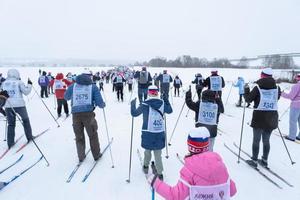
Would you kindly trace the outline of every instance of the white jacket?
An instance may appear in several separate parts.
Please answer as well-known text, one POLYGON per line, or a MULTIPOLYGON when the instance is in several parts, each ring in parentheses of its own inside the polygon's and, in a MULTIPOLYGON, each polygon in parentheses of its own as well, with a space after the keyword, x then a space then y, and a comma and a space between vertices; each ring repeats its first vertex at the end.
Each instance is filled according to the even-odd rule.
POLYGON ((7 100, 5 105, 4 106, 5 108, 16 107, 25 107, 25 102, 23 98, 23 94, 26 95, 30 94, 30 93, 32 89, 32 85, 28 84, 26 87, 25 85, 20 79, 20 75, 17 69, 9 69, 7 75, 7 79, 3 82, 2 86, 2 90, 6 90, 8 93, 10 97, 7 100))

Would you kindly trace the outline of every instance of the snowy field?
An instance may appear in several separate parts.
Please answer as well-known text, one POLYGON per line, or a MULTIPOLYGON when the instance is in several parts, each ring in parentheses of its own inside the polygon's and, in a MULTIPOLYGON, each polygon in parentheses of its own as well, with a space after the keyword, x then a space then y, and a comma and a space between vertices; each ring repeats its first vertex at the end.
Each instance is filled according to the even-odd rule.
MULTIPOLYGON (((0 200, 51 200, 86 199, 90 200, 125 199, 151 199, 151 193, 140 166, 136 151, 140 147, 141 125, 141 117, 135 118, 133 148, 131 183, 127 183, 128 173, 131 121, 129 101, 130 95, 126 87, 125 92, 125 98, 123 103, 117 102, 116 94, 112 94, 112 84, 105 84, 104 88, 107 107, 105 108, 110 138, 114 137, 112 148, 113 158, 115 168, 112 168, 112 162, 108 150, 104 155, 87 181, 83 184, 81 181, 85 173, 93 163, 93 159, 90 153, 70 184, 65 181, 78 161, 75 144, 71 117, 65 121, 59 120, 60 125, 59 129, 56 124, 34 91, 25 99, 34 135, 50 127, 48 132, 35 140, 51 164, 48 168, 43 160, 33 168, 1 191, 0 192, 0 200)), ((214 150, 222 156, 231 177, 235 181, 237 188, 237 195, 231 199, 238 200, 247 200, 284 199, 295 200, 300 199, 300 173, 299 169, 300 159, 299 149, 300 144, 285 141, 296 164, 292 166, 280 137, 273 134, 271 138, 271 149, 269 159, 269 167, 290 182, 295 187, 290 187, 263 169, 261 170, 279 184, 284 189, 279 189, 243 162, 237 163, 237 158, 224 147, 224 143, 236 150, 232 142, 239 142, 243 109, 234 106, 238 99, 238 88, 232 88, 230 97, 225 107, 225 114, 220 117, 219 129, 223 131, 217 136, 214 150)), ((188 132, 194 125, 194 113, 190 111, 187 117, 187 109, 185 106, 172 140, 172 144, 169 148, 169 159, 163 158, 165 181, 172 185, 176 185, 179 175, 179 171, 182 166, 176 157, 176 152, 183 156, 187 151, 186 140, 188 132)), ((0 171, 24 154, 23 160, 12 168, 0 175, 0 181, 8 181, 23 169, 37 160, 41 156, 34 145, 30 144, 18 153, 14 153, 26 140, 24 136, 4 158, 0 160, 0 171)), ((258 79, 260 75, 260 70, 219 69, 219 74, 223 76, 226 82, 226 86, 223 90, 223 101, 225 105, 232 84, 239 76, 243 76, 246 82, 258 79)), ((178 73, 186 89, 194 77, 195 73, 200 72, 205 77, 209 75, 210 69, 181 69, 175 68, 170 70, 174 75, 178 73)), ((170 98, 174 112, 167 116, 167 122, 168 138, 170 136, 184 101, 182 97, 170 98)), ((246 109, 245 121, 242 148, 251 153, 252 135, 252 129, 247 123, 251 121, 252 109, 246 109)), ((107 139, 103 115, 103 111, 97 108, 95 113, 99 128, 98 130, 101 147, 107 144, 107 139)), ((39 91, 39 87, 37 83, 38 75, 38 68, 19 68, 22 78, 26 83, 28 77, 32 80, 35 88, 39 91)), ((4 117, 0 120, 0 154, 6 150, 7 145, 4 141, 5 129, 4 117)), ((83 69, 77 68, 45 68, 44 71, 50 71, 54 75, 58 72, 66 73, 70 71, 77 74, 83 69)), ((283 133, 288 134, 288 113, 282 117, 279 125, 283 133)), ((289 100, 279 99, 279 117, 289 106, 289 100)), ((48 99, 44 99, 52 113, 56 116, 53 94, 48 99)), ((17 121, 16 138, 24 133, 21 124, 17 121)), ((162 70, 158 68, 150 68, 149 71, 153 74, 162 70)), ((289 90, 289 84, 280 84, 282 89, 289 90)), ((0 72, 6 76, 7 68, 0 68, 0 72)), ((101 71, 101 68, 92 68, 93 71, 101 71)), ((156 194, 156 199, 161 199, 160 195, 156 194)), ((137 96, 135 87, 133 97, 137 96)), ((192 84, 193 94, 195 88, 192 84)), ((245 158, 245 154, 240 154, 245 158)))

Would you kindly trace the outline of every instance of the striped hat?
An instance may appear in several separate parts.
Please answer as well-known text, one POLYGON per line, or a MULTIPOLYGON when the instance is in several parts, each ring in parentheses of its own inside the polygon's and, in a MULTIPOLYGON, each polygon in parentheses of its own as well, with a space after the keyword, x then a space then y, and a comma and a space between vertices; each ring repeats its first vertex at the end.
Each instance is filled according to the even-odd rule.
POLYGON ((209 142, 210 134, 207 128, 205 127, 199 127, 197 128, 193 128, 189 133, 187 141, 188 147, 189 152, 196 154, 205 152, 209 150, 209 142))

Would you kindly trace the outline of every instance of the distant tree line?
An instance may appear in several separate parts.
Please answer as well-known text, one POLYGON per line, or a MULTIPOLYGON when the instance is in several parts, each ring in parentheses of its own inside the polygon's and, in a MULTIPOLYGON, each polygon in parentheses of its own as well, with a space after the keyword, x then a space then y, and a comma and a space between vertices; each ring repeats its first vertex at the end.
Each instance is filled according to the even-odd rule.
MULTIPOLYGON (((137 62, 133 65, 141 66, 141 65, 145 66, 160 67, 168 67, 189 68, 249 68, 250 60, 243 56, 236 64, 232 64, 229 59, 225 58, 216 58, 211 61, 209 61, 205 58, 192 57, 189 55, 184 55, 178 57, 174 60, 163 57, 158 57, 150 59, 147 63, 147 61, 141 63, 137 62)), ((270 56, 266 56, 262 58, 257 58, 262 60, 262 65, 256 67, 260 67, 262 66, 267 67, 271 67, 275 69, 290 69, 295 67, 294 60, 293 62, 293 57, 289 56, 272 55, 270 56)))

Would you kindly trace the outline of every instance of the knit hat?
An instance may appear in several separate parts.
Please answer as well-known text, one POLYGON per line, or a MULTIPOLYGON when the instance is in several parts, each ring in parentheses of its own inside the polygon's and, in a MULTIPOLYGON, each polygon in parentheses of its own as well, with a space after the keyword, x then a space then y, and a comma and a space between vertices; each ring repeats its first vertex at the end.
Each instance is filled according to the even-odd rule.
POLYGON ((263 68, 261 74, 261 75, 268 76, 272 76, 273 74, 272 68, 268 68, 270 67, 266 68, 263 68))
POLYGON ((213 102, 216 100, 216 95, 214 91, 208 89, 202 92, 202 101, 206 101, 213 102))
POLYGON ((205 127, 199 127, 197 128, 193 128, 189 133, 187 141, 188 148, 189 152, 196 154, 205 152, 209 150, 209 142, 210 134, 207 128, 205 127))
POLYGON ((297 74, 295 77, 295 78, 298 82, 300 79, 300 74, 297 74))
POLYGON ((158 96, 158 90, 157 86, 152 85, 148 87, 148 95, 151 96, 158 96))
POLYGON ((217 74, 218 72, 218 70, 216 69, 212 69, 211 72, 211 74, 217 74))

